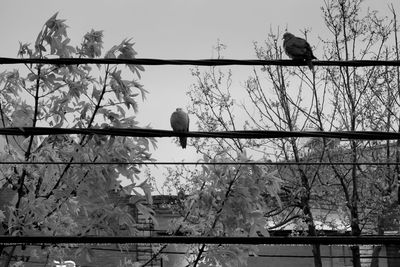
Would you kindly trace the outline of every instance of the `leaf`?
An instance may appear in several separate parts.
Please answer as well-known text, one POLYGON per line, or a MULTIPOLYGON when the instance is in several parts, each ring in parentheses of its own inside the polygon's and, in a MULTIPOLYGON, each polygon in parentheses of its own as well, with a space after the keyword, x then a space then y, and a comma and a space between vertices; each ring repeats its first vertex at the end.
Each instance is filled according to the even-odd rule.
POLYGON ((141 65, 135 65, 136 68, 143 72, 144 70, 145 72, 145 68, 141 65))
POLYGON ((81 111, 80 118, 82 119, 86 119, 87 112, 89 109, 91 105, 89 103, 85 103, 81 111))
POLYGON ((99 100, 101 91, 99 90, 95 87, 94 87, 92 91, 92 98, 96 99, 94 100, 99 100))
POLYGON ((28 54, 31 59, 33 53, 32 49, 29 48, 29 45, 31 45, 27 43, 23 44, 20 42, 19 41, 20 47, 17 55, 22 57, 26 54, 28 54))
POLYGON ((126 113, 124 109, 119 105, 116 106, 119 113, 124 117, 126 116, 126 113))
POLYGON ((103 31, 96 31, 92 29, 91 32, 85 34, 84 39, 84 41, 82 45, 81 52, 85 55, 90 58, 99 57, 101 54, 102 46, 103 42, 102 37, 103 39, 103 31))
POLYGON ((116 58, 115 52, 118 48, 118 46, 113 46, 110 50, 106 52, 105 58, 116 58))
POLYGON ((137 102, 132 98, 130 97, 124 97, 124 101, 126 106, 127 106, 128 110, 131 106, 136 113, 138 110, 137 102))
POLYGON ((58 14, 58 12, 56 12, 53 16, 48 19, 45 24, 48 28, 52 28, 56 20, 56 18, 58 14))

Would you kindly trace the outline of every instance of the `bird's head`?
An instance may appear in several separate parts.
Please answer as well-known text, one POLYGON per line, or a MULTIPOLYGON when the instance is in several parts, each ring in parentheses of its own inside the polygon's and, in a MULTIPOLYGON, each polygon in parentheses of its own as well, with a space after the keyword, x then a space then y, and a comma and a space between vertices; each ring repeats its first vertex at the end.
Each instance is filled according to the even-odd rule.
POLYGON ((284 33, 282 40, 283 39, 284 40, 288 40, 294 37, 294 35, 288 32, 284 33))
POLYGON ((182 108, 176 108, 176 110, 177 112, 182 111, 182 108))

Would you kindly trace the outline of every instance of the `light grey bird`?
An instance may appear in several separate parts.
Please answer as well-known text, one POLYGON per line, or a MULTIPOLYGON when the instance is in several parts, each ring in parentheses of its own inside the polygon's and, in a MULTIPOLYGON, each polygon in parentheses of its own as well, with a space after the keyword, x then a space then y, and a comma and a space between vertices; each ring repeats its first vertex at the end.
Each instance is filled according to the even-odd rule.
MULTIPOLYGON (((170 119, 170 123, 173 130, 173 131, 178 132, 188 132, 189 130, 189 118, 188 114, 184 112, 181 108, 177 108, 175 112, 173 112, 170 119)), ((179 137, 179 140, 181 145, 185 150, 187 143, 187 137, 179 137)))
POLYGON ((285 51, 285 52, 291 59, 295 60, 299 60, 306 61, 310 69, 313 69, 312 61, 313 59, 317 59, 313 54, 310 44, 304 39, 297 37, 292 34, 288 32, 286 32, 283 36, 283 47, 285 51))

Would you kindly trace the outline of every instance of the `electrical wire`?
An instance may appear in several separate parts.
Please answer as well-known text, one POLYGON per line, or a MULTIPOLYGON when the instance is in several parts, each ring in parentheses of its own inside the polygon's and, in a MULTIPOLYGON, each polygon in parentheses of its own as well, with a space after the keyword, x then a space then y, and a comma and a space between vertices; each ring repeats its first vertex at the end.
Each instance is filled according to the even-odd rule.
POLYGON ((155 236, 115 237, 93 236, 0 236, 0 245, 6 245, 39 244, 135 244, 139 243, 189 244, 232 244, 271 245, 309 245, 313 244, 326 245, 347 245, 351 246, 358 245, 380 245, 385 244, 400 245, 400 236, 314 236, 276 237, 220 237, 198 236, 155 236))
POLYGON ((55 135, 70 134, 101 135, 147 137, 176 137, 230 138, 260 139, 287 138, 309 138, 313 137, 330 138, 350 139, 369 140, 400 140, 400 133, 396 132, 362 131, 340 131, 334 132, 312 131, 276 131, 272 130, 266 131, 231 131, 201 132, 196 131, 188 132, 176 132, 169 130, 150 129, 138 128, 116 128, 112 127, 100 129, 92 128, 63 128, 41 127, 11 127, 7 128, 0 128, 0 135, 21 135, 25 136, 34 135, 55 135))
MULTIPOLYGON (((64 65, 89 64, 118 64, 141 65, 185 65, 208 66, 244 65, 251 66, 259 65, 262 66, 268 65, 285 66, 307 66, 306 61, 290 60, 286 59, 276 60, 242 59, 244 60, 232 59, 163 59, 141 58, 127 59, 105 58, 12 58, 0 57, 0 64, 41 64, 64 65)), ((313 61, 313 66, 348 66, 357 67, 380 66, 400 66, 400 61, 396 60, 387 60, 383 61, 371 60, 350 60, 346 61, 313 61)))
POLYGON ((156 162, 141 161, 119 162, 98 162, 78 161, 74 162, 54 161, 42 161, 38 162, 32 161, 0 161, 0 165, 197 165, 238 165, 247 166, 245 165, 253 166, 257 165, 278 166, 285 166, 289 165, 294 166, 302 165, 307 166, 336 166, 347 165, 351 166, 355 165, 362 166, 393 166, 400 165, 400 162, 330 162, 264 162, 156 162))
MULTIPOLYGON (((313 258, 316 256, 310 255, 301 255, 279 254, 262 254, 258 253, 255 255, 249 255, 249 257, 262 258, 313 258)), ((95 251, 99 251, 116 252, 141 253, 146 254, 146 250, 118 248, 120 249, 108 248, 102 248, 92 247, 91 250, 95 251)), ((399 259, 400 256, 381 256, 383 255, 376 256, 372 256, 360 255, 360 259, 399 259)), ((326 259, 352 259, 351 255, 348 256, 344 255, 322 255, 319 257, 326 259)), ((196 254, 195 252, 173 251, 163 251, 162 254, 171 255, 177 255, 196 254)))

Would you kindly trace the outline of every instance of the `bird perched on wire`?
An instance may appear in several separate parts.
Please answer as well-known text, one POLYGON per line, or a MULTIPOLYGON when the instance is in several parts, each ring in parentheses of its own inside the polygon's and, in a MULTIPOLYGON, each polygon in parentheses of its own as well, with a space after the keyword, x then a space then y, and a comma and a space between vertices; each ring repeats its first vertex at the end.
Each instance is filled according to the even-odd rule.
POLYGON ((310 44, 304 39, 297 37, 292 34, 288 32, 286 32, 283 36, 283 47, 285 51, 285 52, 291 59, 295 60, 299 60, 306 61, 311 71, 313 68, 312 61, 313 59, 317 59, 313 54, 310 44))
MULTIPOLYGON (((188 114, 184 112, 181 108, 177 108, 175 112, 173 112, 170 119, 170 123, 173 130, 173 131, 178 132, 188 132, 189 130, 189 118, 188 114)), ((185 150, 187 143, 187 137, 179 137, 179 140, 181 145, 185 150)))

